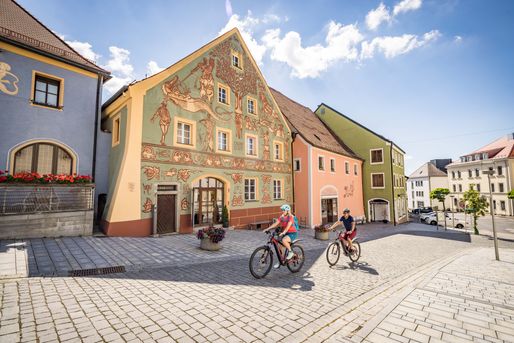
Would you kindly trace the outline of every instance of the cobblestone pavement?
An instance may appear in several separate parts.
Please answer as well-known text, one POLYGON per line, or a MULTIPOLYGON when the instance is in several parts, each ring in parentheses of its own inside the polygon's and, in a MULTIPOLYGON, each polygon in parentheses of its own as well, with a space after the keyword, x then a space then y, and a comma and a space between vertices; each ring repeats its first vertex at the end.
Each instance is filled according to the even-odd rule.
MULTIPOLYGON (((266 238, 263 234, 257 231, 228 231, 221 250, 217 252, 203 251, 199 249, 199 242, 194 235, 174 235, 155 238, 149 237, 140 238, 118 237, 74 237, 18 240, 0 240, 0 278, 8 278, 28 276, 68 276, 71 271, 124 266, 126 271, 137 271, 147 268, 159 268, 167 266, 180 266, 216 260, 232 259, 236 257, 242 258, 248 256, 255 247, 263 244, 266 238)), ((404 231, 423 230, 435 231, 435 228, 428 228, 422 224, 413 224, 396 226, 376 224, 359 226, 358 232, 362 241, 382 237, 404 231)), ((328 243, 313 239, 313 230, 302 230, 300 237, 305 250, 324 248, 328 243)), ((334 232, 331 237, 336 237, 334 232)))
POLYGON ((244 259, 234 255, 231 259, 94 277, 39 277, 0 281, 0 342, 52 342, 56 341, 115 342, 155 341, 160 342, 278 342, 372 340, 380 334, 384 340, 398 338, 401 342, 418 333, 426 335, 429 329, 438 330, 437 325, 450 332, 441 331, 440 339, 459 337, 458 333, 492 334, 499 341, 509 341, 514 316, 512 299, 514 279, 512 273, 514 258, 511 246, 505 246, 500 252, 509 262, 493 263, 488 256, 492 255, 491 242, 485 239, 469 243, 469 237, 459 233, 407 230, 402 233, 368 241, 362 244, 363 254, 360 261, 352 264, 344 257, 333 269, 328 266, 322 249, 314 247, 308 251, 306 264, 300 273, 292 274, 283 267, 261 280, 253 279, 248 270, 249 250, 244 259), (407 323, 400 334, 382 326, 395 318, 407 323), (414 310, 428 314, 424 320, 434 326, 418 329, 421 314, 414 310), (468 326, 481 327, 484 331, 471 331, 468 326), (468 306, 469 313, 459 313, 462 306, 468 306), (453 321, 446 320, 451 312, 453 321), (419 305, 413 308, 407 302, 419 305), (477 318, 482 325, 476 325, 477 318))

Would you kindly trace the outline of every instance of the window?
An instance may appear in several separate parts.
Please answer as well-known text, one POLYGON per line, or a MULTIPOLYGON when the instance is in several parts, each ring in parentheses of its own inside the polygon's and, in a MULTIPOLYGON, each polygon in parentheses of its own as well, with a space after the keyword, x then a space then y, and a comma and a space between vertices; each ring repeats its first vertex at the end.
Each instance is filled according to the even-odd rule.
POLYGON ((480 173, 479 175, 479 169, 477 169, 479 168, 475 169, 475 176, 478 177, 479 177, 480 173))
POLYGON ((500 201, 500 207, 502 211, 505 211, 506 210, 506 206, 505 201, 500 201))
POLYGON ((357 164, 354 164, 354 175, 358 175, 358 168, 357 164))
POLYGON ((230 130, 219 128, 216 129, 217 135, 216 133, 217 139, 217 152, 226 153, 231 151, 232 142, 231 141, 231 134, 230 130))
POLYGON ((299 159, 294 159, 294 171, 301 171, 301 160, 299 159))
POLYGON ((370 151, 371 155, 371 164, 376 164, 383 163, 383 149, 373 149, 370 151))
POLYGON ((493 200, 493 208, 495 211, 497 206, 496 205, 496 200, 493 200))
POLYGON ((256 105, 257 103, 255 99, 248 97, 247 100, 247 113, 252 114, 257 114, 257 107, 256 105))
POLYGON ((37 74, 35 74, 35 81, 33 99, 33 103, 39 105, 56 108, 58 108, 60 104, 59 104, 61 85, 62 80, 58 80, 47 77, 37 74))
POLYGON ((415 197, 415 191, 412 191, 412 197, 415 197))
POLYGON ((504 192, 504 185, 503 183, 499 183, 498 185, 499 189, 499 192, 502 193, 504 192))
POLYGON ((273 192, 275 200, 282 199, 282 181, 280 180, 274 180, 273 183, 274 192, 273 192))
POLYGON ((503 174, 502 166, 498 166, 497 169, 497 175, 499 176, 503 174))
POLYGON ((476 184, 477 190, 479 193, 481 190, 480 184, 476 184))
POLYGON ((455 173, 456 172, 452 171, 452 178, 455 179, 455 173))
POLYGON ((384 182, 384 174, 382 173, 373 173, 371 174, 372 182, 372 188, 383 188, 385 187, 384 182))
POLYGON ((492 182, 490 186, 491 188, 491 192, 493 192, 494 194, 495 190, 495 186, 492 182))
POLYGON ((456 192, 456 186, 454 183, 453 188, 453 192, 456 192))
POLYGON ((488 159, 488 154, 487 153, 483 153, 482 155, 482 159, 485 159, 483 160, 488 159))
POLYGON ((232 51, 232 66, 237 68, 242 69, 242 60, 240 52, 232 51))
POLYGON ((255 201, 256 199, 256 179, 246 179, 244 180, 245 184, 245 201, 255 201))
POLYGON ((472 178, 472 171, 470 168, 468 171, 468 177, 471 178, 472 178))
POLYGON ((13 174, 24 172, 36 172, 42 175, 49 174, 65 174, 69 175, 73 174, 74 160, 71 155, 67 151, 56 145, 51 143, 34 143, 20 149, 14 153, 14 163, 13 174))
POLYGON ((323 156, 319 156, 318 159, 318 166, 319 170, 323 171, 325 170, 324 163, 324 158, 323 156))
POLYGON ((247 134, 246 137, 246 155, 249 156, 256 157, 257 155, 257 137, 252 135, 247 134))
POLYGON ((331 172, 335 172, 336 170, 336 163, 335 159, 330 159, 330 168, 331 172))
POLYGON ((274 145, 274 159, 279 161, 283 161, 284 158, 283 153, 283 143, 279 142, 274 142, 273 147, 274 145))
POLYGON ((179 122, 178 121, 177 132, 177 143, 182 144, 191 145, 191 125, 187 123, 179 122))
POLYGON ((460 184, 458 185, 459 191, 460 192, 462 192, 462 185, 460 184))
POLYGON ((345 172, 346 174, 350 174, 350 166, 349 162, 345 162, 345 172))
POLYGON ((218 102, 228 105, 230 104, 230 90, 228 87, 221 84, 218 84, 218 102))
POLYGON ((112 137, 112 146, 114 146, 120 143, 120 117, 118 116, 113 120, 112 137))
POLYGON ((460 179, 461 177, 461 173, 459 170, 457 173, 458 178, 460 179))

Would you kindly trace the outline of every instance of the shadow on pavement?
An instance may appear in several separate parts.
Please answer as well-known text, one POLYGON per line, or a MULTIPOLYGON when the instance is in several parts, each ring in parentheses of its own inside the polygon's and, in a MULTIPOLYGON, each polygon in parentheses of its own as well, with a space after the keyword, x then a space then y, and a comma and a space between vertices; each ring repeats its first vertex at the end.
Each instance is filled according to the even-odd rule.
POLYGON ((330 267, 331 269, 340 270, 345 270, 350 269, 359 271, 373 275, 379 275, 378 271, 372 267, 366 262, 362 262, 356 261, 358 262, 348 262, 347 264, 343 265, 337 265, 330 267))
POLYGON ((399 232, 396 234, 402 234, 418 236, 429 237, 444 239, 453 240, 463 242, 471 243, 471 238, 469 234, 460 232, 450 231, 445 231, 443 227, 443 229, 435 230, 431 231, 427 230, 411 230, 413 231, 408 230, 399 232))

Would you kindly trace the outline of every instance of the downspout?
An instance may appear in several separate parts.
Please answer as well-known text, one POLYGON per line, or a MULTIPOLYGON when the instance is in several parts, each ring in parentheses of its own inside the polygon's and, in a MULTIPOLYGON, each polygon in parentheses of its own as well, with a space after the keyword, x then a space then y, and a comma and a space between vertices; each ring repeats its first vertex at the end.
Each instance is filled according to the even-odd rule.
POLYGON ((290 156, 291 160, 291 173, 292 181, 291 179, 292 191, 292 197, 294 206, 295 214, 296 212, 296 208, 295 189, 295 181, 294 160, 293 145, 296 137, 296 133, 292 131, 291 136, 292 137, 291 144, 291 152, 290 156))
POLYGON ((391 141, 390 150, 390 156, 391 176, 391 182, 392 188, 391 186, 392 192, 392 207, 393 221, 393 225, 396 226, 395 206, 395 202, 394 183, 394 179, 393 162, 393 158, 392 160, 393 154, 393 144, 391 141))
POLYGON ((100 103, 101 93, 101 88, 103 81, 103 76, 99 75, 97 83, 96 105, 95 114, 94 136, 93 149, 92 174, 91 172, 91 176, 95 182, 96 165, 96 154, 97 148, 98 130, 99 130, 98 126, 99 120, 101 113, 100 103))

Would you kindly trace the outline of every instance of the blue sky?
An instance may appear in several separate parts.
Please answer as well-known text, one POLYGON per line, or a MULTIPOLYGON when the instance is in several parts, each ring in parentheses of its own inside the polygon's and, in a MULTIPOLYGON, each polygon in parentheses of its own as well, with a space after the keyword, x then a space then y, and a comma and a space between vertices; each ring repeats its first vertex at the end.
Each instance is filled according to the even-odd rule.
POLYGON ((201 1, 175 1, 153 0, 148 1, 108 0, 69 1, 63 0, 18 0, 22 5, 81 52, 113 72, 115 79, 106 85, 104 100, 121 85, 172 64, 234 26, 239 27, 269 84, 295 100, 313 109, 322 102, 326 103, 395 142, 407 153, 406 170, 407 175, 427 160, 447 157, 456 158, 514 130, 514 20, 514 1, 442 0, 420 0, 366 1, 362 0, 258 1, 217 0, 201 1))

